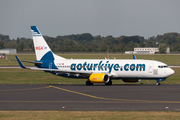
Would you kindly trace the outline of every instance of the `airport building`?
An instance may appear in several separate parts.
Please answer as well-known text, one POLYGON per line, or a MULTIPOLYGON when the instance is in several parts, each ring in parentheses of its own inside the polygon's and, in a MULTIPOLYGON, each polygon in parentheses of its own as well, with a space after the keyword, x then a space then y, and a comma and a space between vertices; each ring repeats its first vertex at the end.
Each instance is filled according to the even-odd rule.
POLYGON ((125 54, 152 54, 159 53, 159 49, 158 48, 150 47, 152 48, 148 47, 146 48, 134 48, 134 51, 125 51, 125 54))
POLYGON ((150 47, 146 48, 134 48, 134 52, 137 52, 137 54, 152 54, 159 53, 159 49, 154 47, 150 48, 150 47))
POLYGON ((17 49, 0 49, 0 54, 17 54, 17 49))

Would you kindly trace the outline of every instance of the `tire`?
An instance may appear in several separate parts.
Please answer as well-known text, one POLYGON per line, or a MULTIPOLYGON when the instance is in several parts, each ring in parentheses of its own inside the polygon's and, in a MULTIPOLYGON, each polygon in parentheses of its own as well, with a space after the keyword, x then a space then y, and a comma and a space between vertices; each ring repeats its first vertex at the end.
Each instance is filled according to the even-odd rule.
POLYGON ((158 82, 157 81, 156 86, 160 86, 160 82, 158 82))
POLYGON ((106 85, 112 85, 112 81, 111 80, 107 83, 104 84, 106 85))
POLYGON ((86 81, 86 85, 89 86, 93 85, 94 84, 89 81, 86 81))

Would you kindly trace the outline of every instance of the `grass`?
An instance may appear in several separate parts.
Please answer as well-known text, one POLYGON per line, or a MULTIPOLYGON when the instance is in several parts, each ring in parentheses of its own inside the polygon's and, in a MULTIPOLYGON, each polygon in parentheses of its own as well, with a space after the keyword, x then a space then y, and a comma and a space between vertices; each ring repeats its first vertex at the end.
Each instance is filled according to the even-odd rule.
MULTIPOLYGON (((136 55, 136 58, 139 59, 155 60, 163 62, 169 65, 180 65, 180 55, 136 55)), ((106 57, 107 59, 107 55, 105 54, 59 54, 59 55, 68 59, 72 59, 70 58, 77 59, 104 59, 106 57)), ((10 60, 13 59, 15 60, 15 55, 7 55, 7 58, 9 59, 0 59, 0 66, 18 66, 18 65, 17 61, 10 60)), ((113 58, 120 59, 132 59, 133 57, 132 55, 116 54, 110 54, 109 57, 109 59, 115 59, 113 58)), ((22 60, 35 61, 36 59, 36 58, 34 54, 24 55, 20 54, 22 55, 16 55, 22 60)), ((33 65, 33 64, 26 63, 26 65, 34 66, 33 65)))
MULTIPOLYGON (((0 69, 0 76, 1 76, 0 80, 1 84, 60 84, 58 83, 64 84, 68 84, 73 83, 71 84, 77 83, 75 84, 82 83, 82 79, 74 79, 66 78, 50 74, 51 73, 45 73, 44 71, 40 71, 25 69, 11 69, 7 68, 9 69, 0 69), (7 74, 9 73, 10 75, 7 74)), ((84 82, 85 84, 85 80, 84 78, 84 82)))
POLYGON ((178 120, 180 119, 180 115, 179 112, 169 112, 171 111, 163 112, 156 111, 154 112, 143 112, 129 111, 130 112, 123 111, 125 112, 117 111, 0 111, 0 119, 3 120, 44 120, 50 120, 48 119, 55 120, 121 120, 119 119, 124 120, 178 120))
MULTIPOLYGON (((53 75, 49 73, 46 73, 42 71, 38 71, 25 69, 0 69, 0 77, 1 75, 0 82, 2 84, 60 84, 85 84, 86 80, 87 79, 78 79, 66 78, 58 76, 53 75)), ((180 55, 137 55, 135 56, 139 59, 151 59, 160 61, 164 62, 169 65, 180 65, 180 55)), ((70 58, 77 59, 103 59, 108 56, 105 54, 61 54, 60 56, 64 57, 68 59, 72 59, 70 58)), ((167 79, 168 80, 161 82, 164 84, 180 84, 180 68, 172 68, 175 70, 175 74, 167 79)), ((7 55, 7 58, 9 59, 0 59, 0 66, 18 66, 18 65, 17 61, 9 60, 11 59, 15 59, 14 55, 7 55)), ((109 57, 110 59, 115 57, 117 59, 132 59, 132 55, 114 54, 110 54, 109 57)), ((21 60, 25 60, 34 61, 36 58, 34 54, 30 54, 24 55, 19 55, 18 56, 21 60)), ((155 84, 156 81, 154 80, 142 80, 141 82, 135 83, 131 83, 134 84, 155 84)), ((113 80, 113 84, 124 84, 124 82, 120 80, 113 80)), ((33 64, 27 63, 24 64, 28 66, 33 66, 33 64)))
MULTIPOLYGON (((18 69, 2 68, 4 69, 0 69, 0 83, 3 84, 85 84, 86 80, 87 79, 77 79, 69 78, 53 75, 49 73, 45 73, 44 71, 39 71, 27 69, 18 69)), ((167 80, 162 82, 162 84, 180 84, 180 68, 172 68, 175 70, 175 74, 167 79, 167 80)), ((113 84, 154 84, 157 82, 154 80, 141 80, 141 82, 133 83, 125 83, 121 80, 113 80, 113 84)))

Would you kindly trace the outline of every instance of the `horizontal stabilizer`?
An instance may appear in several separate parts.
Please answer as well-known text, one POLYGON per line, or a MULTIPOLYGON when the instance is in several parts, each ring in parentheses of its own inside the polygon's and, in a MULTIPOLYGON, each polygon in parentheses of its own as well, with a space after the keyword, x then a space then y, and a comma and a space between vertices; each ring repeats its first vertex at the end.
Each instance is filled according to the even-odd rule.
MULTIPOLYGON (((29 63, 38 64, 42 65, 44 63, 42 62, 38 62, 32 61, 20 60, 21 62, 25 62, 29 63)), ((8 59, 10 60, 17 61, 17 59, 8 59)))
POLYGON ((41 64, 42 66, 43 62, 37 62, 31 61, 21 60, 21 62, 25 62, 29 63, 40 64, 41 64))

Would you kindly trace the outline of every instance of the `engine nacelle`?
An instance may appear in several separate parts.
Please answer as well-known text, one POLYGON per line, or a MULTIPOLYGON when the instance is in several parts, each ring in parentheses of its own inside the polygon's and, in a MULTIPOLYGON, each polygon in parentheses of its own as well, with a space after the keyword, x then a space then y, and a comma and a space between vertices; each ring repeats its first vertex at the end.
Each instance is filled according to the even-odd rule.
POLYGON ((122 79, 123 82, 140 82, 142 80, 138 79, 122 79))
POLYGON ((91 74, 89 78, 89 81, 92 83, 108 83, 109 81, 109 76, 107 74, 103 73, 93 73, 95 74, 91 74))

